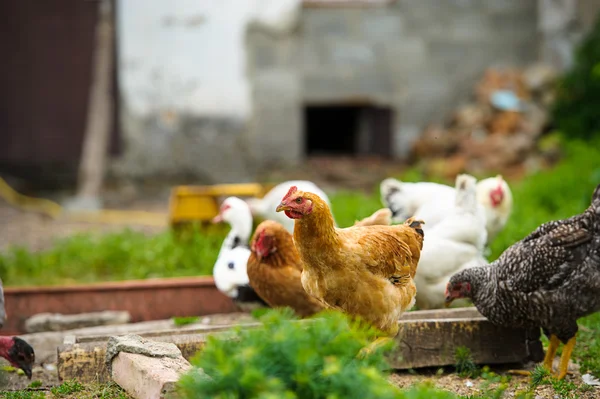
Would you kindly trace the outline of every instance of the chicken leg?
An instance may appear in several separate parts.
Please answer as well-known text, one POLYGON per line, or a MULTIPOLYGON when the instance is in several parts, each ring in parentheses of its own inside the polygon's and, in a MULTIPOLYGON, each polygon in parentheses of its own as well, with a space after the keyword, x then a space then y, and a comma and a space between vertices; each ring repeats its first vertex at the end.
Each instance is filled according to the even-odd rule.
POLYGON ((546 369, 551 372, 552 372, 553 368, 553 361, 556 354, 556 352, 560 343, 560 340, 556 336, 552 334, 550 337, 550 341, 543 364, 546 369))
POLYGON ((561 380, 565 377, 568 372, 568 366, 570 358, 576 342, 576 337, 573 337, 564 345, 560 361, 558 373, 556 376, 557 379, 561 380))
POLYGON ((359 358, 364 358, 371 354, 378 348, 387 344, 394 339, 387 337, 380 337, 367 346, 361 349, 357 356, 359 358))
MULTIPOLYGON (((550 335, 550 342, 543 362, 543 366, 549 371, 552 372, 552 368, 553 360, 555 356, 557 349, 561 341, 554 335, 550 335)), ((530 376, 532 371, 523 370, 508 370, 508 373, 517 375, 530 376)))

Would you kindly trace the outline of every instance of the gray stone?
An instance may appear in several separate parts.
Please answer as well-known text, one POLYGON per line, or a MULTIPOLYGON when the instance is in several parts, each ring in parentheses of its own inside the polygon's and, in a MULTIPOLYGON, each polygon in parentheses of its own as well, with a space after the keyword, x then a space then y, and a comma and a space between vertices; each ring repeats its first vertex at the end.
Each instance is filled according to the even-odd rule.
POLYGON ((110 337, 107 344, 106 357, 106 361, 109 372, 111 370, 113 358, 121 352, 143 355, 150 357, 179 359, 182 355, 180 349, 174 343, 155 341, 143 338, 139 335, 129 334, 122 336, 114 336, 110 337))
POLYGON ((389 13, 391 14, 376 15, 362 20, 360 26, 361 35, 369 40, 380 41, 387 41, 393 38, 399 37, 403 32, 403 22, 402 15, 398 13, 389 13))
POLYGON ((325 52, 329 57, 324 61, 330 63, 332 67, 340 66, 351 67, 357 67, 357 68, 374 65, 376 61, 375 54, 372 43, 353 40, 328 39, 324 39, 323 44, 325 47, 325 52))
POLYGON ((342 38, 347 37, 352 34, 353 27, 348 22, 347 16, 344 12, 344 10, 336 9, 304 9, 301 22, 301 30, 304 35, 311 37, 322 38, 328 36, 334 36, 342 38))
POLYGON ((77 314, 66 315, 55 313, 42 313, 34 315, 25 321, 25 330, 29 333, 52 331, 62 331, 80 328, 99 326, 125 324, 129 322, 131 317, 128 311, 103 311, 101 312, 96 312, 77 314))

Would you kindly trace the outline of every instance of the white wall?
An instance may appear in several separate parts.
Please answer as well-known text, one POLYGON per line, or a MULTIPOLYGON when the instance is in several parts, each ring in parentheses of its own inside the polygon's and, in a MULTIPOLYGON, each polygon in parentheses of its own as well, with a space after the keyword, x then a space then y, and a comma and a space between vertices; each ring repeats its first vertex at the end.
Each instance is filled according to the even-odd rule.
POLYGON ((257 23, 281 33, 293 28, 296 24, 301 4, 298 0, 117 0, 117 26, 119 61, 119 83, 122 99, 129 112, 141 116, 158 111, 184 112, 199 115, 247 118, 251 112, 250 91, 245 68, 246 63, 245 34, 248 24, 257 23))

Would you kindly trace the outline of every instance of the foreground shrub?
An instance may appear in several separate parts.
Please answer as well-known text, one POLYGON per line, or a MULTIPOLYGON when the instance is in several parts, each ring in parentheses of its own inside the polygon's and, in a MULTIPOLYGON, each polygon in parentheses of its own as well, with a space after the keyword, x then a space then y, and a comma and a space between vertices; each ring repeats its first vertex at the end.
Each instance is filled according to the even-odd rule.
POLYGON ((260 319, 265 324, 262 328, 236 331, 237 338, 233 340, 210 338, 204 350, 191 361, 194 366, 202 369, 210 378, 203 377, 196 369, 181 378, 180 387, 182 396, 186 398, 340 398, 398 398, 399 391, 386 380, 385 370, 387 366, 380 348, 365 359, 356 359, 358 352, 374 339, 375 331, 350 320, 343 314, 336 312, 325 312, 318 315, 309 322, 302 323, 294 322, 291 310, 271 310, 260 319))

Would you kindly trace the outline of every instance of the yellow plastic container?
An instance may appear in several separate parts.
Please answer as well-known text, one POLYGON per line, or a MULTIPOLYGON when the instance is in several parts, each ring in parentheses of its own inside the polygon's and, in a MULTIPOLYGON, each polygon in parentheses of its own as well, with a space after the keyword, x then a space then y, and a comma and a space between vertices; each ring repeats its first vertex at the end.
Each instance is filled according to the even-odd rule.
POLYGON ((247 197, 257 197, 261 198, 275 185, 264 185, 256 183, 247 183, 243 184, 226 184, 206 186, 177 186, 172 189, 171 194, 169 208, 169 220, 171 225, 188 222, 205 222, 209 221, 218 214, 219 210, 218 198, 230 196, 247 197))

